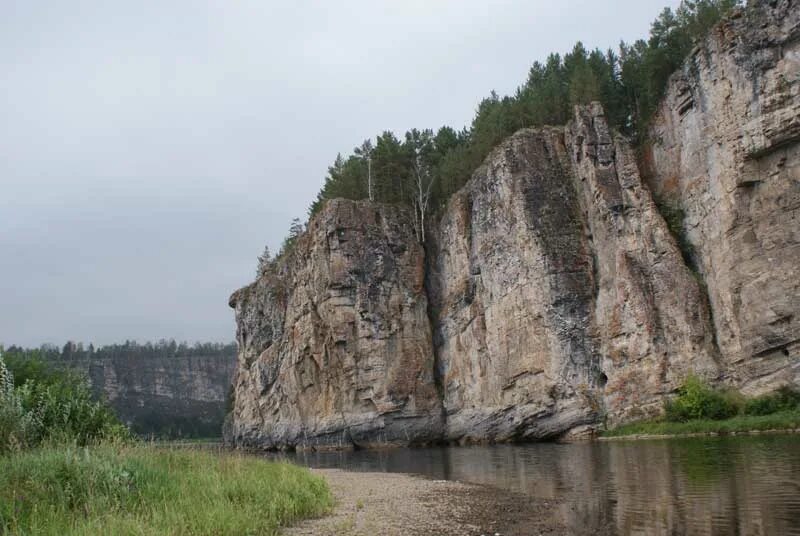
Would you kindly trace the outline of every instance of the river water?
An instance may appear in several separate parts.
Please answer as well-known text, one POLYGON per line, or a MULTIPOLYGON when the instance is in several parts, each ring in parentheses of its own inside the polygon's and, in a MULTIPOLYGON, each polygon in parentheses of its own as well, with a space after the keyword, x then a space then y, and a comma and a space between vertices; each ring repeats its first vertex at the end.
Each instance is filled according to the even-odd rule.
POLYGON ((312 467, 339 468, 354 471, 379 471, 407 473, 497 487, 558 504, 552 514, 574 534, 665 535, 800 535, 800 435, 765 435, 742 437, 600 442, 566 444, 550 443, 515 445, 311 453, 297 453, 290 456, 294 462, 312 467))

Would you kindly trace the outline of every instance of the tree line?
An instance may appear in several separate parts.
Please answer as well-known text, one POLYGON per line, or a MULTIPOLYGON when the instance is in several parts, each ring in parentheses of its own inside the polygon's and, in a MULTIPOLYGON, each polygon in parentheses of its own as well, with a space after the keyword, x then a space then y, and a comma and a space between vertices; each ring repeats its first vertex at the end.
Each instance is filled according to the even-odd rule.
MULTIPOLYGON (((711 28, 738 4, 740 0, 683 0, 676 11, 666 7, 652 24, 648 38, 629 43, 621 42, 617 50, 587 49, 580 41, 565 55, 551 53, 544 62, 534 62, 525 81, 513 95, 501 97, 494 91, 479 104, 470 126, 459 130, 446 126, 437 129, 411 129, 401 137, 388 130, 366 140, 347 156, 338 155, 330 167, 321 189, 309 209, 308 216, 313 216, 326 200, 335 198, 364 199, 405 205, 413 209, 417 238, 424 241, 426 221, 444 205, 451 195, 463 186, 492 149, 505 138, 521 128, 548 125, 563 125, 570 119, 573 105, 599 101, 603 104, 609 124, 639 144, 644 140, 649 123, 664 93, 669 76, 679 67, 696 42, 705 37, 711 28)), ((290 248, 304 228, 297 218, 278 256, 290 248)), ((259 275, 268 266, 270 257, 266 251, 266 264, 259 259, 259 275)))
POLYGON ((162 339, 156 342, 138 343, 134 341, 127 340, 123 343, 106 345, 96 347, 91 343, 86 346, 82 343, 69 341, 61 347, 47 343, 37 348, 26 348, 13 345, 4 350, 3 354, 10 358, 27 358, 45 361, 54 361, 58 360, 73 361, 93 359, 128 358, 134 359, 145 358, 203 357, 219 357, 234 356, 237 351, 237 343, 197 342, 191 345, 186 342, 177 342, 173 339, 162 339))

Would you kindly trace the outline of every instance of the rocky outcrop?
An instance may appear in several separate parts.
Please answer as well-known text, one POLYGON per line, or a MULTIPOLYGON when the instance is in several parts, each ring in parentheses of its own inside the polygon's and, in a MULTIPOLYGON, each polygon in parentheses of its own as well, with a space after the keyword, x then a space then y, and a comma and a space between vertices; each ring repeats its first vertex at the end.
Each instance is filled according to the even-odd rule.
POLYGON ((450 199, 427 236, 425 250, 417 243, 408 212, 393 206, 341 200, 328 201, 292 249, 254 283, 233 294, 240 349, 229 438, 235 445, 271 448, 324 448, 457 442, 531 440, 584 434, 602 422, 614 423, 653 415, 690 372, 756 393, 800 380, 800 158, 800 27, 797 8, 789 0, 777 0, 738 14, 714 31, 673 78, 646 145, 644 181, 629 141, 610 131, 600 105, 578 107, 569 126, 520 130, 493 150, 465 187, 450 199))
POLYGON ((447 419, 447 438, 459 441, 529 439, 558 435, 576 425, 597 421, 597 404, 592 393, 601 373, 594 332, 590 322, 593 297, 593 260, 576 190, 571 179, 572 168, 562 129, 521 130, 493 152, 467 185, 449 201, 438 229, 433 233, 429 255, 429 283, 438 367, 447 419))
POLYGON ((333 448, 349 446, 408 445, 428 443, 440 439, 442 422, 441 406, 433 377, 433 356, 424 285, 424 251, 415 239, 410 214, 393 206, 343 200, 328 202, 293 248, 255 283, 234 293, 229 302, 236 311, 240 349, 230 439, 238 445, 272 448, 333 448))
POLYGON ((672 391, 692 372, 713 378, 719 371, 708 309, 702 285, 686 265, 675 239, 671 234, 648 189, 643 185, 630 144, 622 137, 610 132, 598 104, 579 110, 567 133, 567 145, 572 148, 573 179, 581 200, 581 207, 594 258, 595 290, 591 322, 598 335, 598 352, 601 356, 604 381, 602 392, 606 416, 611 422, 648 416, 659 411, 664 395, 672 391))
POLYGON ((575 120, 565 129, 544 128, 520 131, 495 150, 465 188, 450 201, 431 244, 429 282, 438 365, 447 419, 448 440, 524 440, 555 436, 605 417, 614 420, 638 416, 657 410, 664 394, 675 388, 692 369, 714 375, 717 371, 704 296, 641 179, 628 141, 610 133, 600 105, 577 109, 575 120))
POLYGON ((672 78, 651 132, 646 161, 647 181, 661 204, 677 218, 688 252, 708 290, 724 378, 752 395, 800 380, 800 206, 800 10, 793 0, 776 0, 742 11, 715 29, 672 78))

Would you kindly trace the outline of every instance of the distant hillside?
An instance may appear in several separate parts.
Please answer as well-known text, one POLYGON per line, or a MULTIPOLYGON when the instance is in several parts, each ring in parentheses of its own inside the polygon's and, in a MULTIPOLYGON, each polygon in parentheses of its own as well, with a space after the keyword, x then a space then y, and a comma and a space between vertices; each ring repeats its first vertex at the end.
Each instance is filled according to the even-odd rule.
POLYGON ((61 349, 51 346, 30 350, 12 346, 5 353, 8 360, 39 360, 51 366, 72 369, 86 375, 95 393, 107 399, 119 417, 137 434, 160 437, 219 437, 226 410, 226 402, 236 358, 236 344, 200 343, 191 346, 170 341, 140 344, 132 342, 95 348, 69 342, 61 349))

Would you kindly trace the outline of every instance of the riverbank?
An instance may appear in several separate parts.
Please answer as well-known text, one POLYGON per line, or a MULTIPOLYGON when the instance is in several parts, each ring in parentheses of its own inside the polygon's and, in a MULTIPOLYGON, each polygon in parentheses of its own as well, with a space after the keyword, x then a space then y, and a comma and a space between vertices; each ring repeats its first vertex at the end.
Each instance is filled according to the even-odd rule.
POLYGON ((331 516, 306 521, 283 532, 288 536, 370 536, 378 534, 385 536, 439 535, 444 536, 492 535, 499 534, 506 536, 566 534, 566 530, 553 513, 561 505, 553 501, 545 501, 486 486, 477 486, 452 481, 434 480, 398 473, 352 472, 335 469, 312 469, 314 475, 324 477, 333 493, 336 505, 331 516))
POLYGON ((76 535, 115 534, 160 535, 164 534, 225 535, 257 534, 277 535, 281 527, 310 516, 317 516, 329 511, 334 502, 324 479, 299 466, 221 451, 213 452, 203 449, 168 449, 138 444, 117 444, 92 447, 55 446, 8 453, 0 457, 0 534, 76 535))
POLYGON ((779 432, 787 433, 800 432, 800 410, 788 410, 765 415, 752 416, 748 415, 740 415, 724 420, 699 419, 682 422, 674 422, 663 420, 645 421, 627 424, 601 433, 600 440, 623 439, 643 439, 667 437, 696 437, 714 435, 756 434, 762 433, 779 432))

